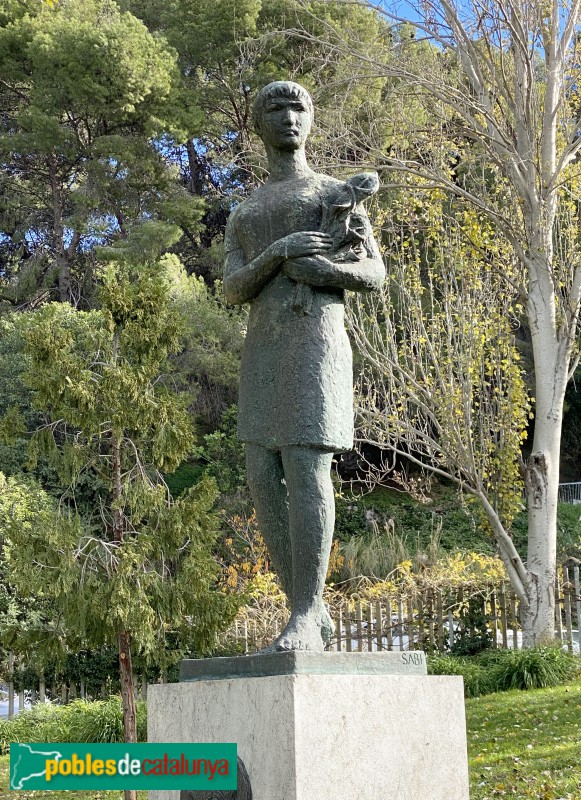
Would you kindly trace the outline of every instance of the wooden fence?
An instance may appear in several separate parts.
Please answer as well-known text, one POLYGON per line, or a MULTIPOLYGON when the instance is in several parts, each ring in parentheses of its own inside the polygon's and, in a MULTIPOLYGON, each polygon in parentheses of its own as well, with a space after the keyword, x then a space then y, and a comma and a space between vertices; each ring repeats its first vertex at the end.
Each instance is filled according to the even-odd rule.
MULTIPOLYGON (((472 587, 425 590, 383 597, 377 600, 344 602, 330 609, 334 624, 334 635, 326 649, 342 652, 421 649, 427 651, 468 653, 485 645, 495 648, 521 648, 518 597, 508 585, 486 587, 477 591, 472 587)), ((247 653, 253 653, 270 643, 285 625, 289 613, 283 609, 273 610, 267 615, 257 609, 247 609, 244 620, 236 622, 222 638, 224 649, 247 653)), ((581 618, 580 567, 576 565, 561 567, 556 583, 556 637, 572 652, 579 652, 579 629, 581 618)), ((52 687, 47 694, 63 703, 85 695, 84 684, 52 687)), ((44 702, 46 688, 43 680, 35 689, 25 694, 28 701, 44 702)), ((15 708, 14 682, 8 681, 8 717, 13 715, 15 708)), ((135 676, 136 693, 146 696, 146 680, 135 676)), ((9 653, 9 673, 18 668, 13 656, 9 653)), ((19 691, 19 707, 24 708, 25 692, 19 691)), ((108 694, 103 686, 102 695, 108 694)))
MULTIPOLYGON (((515 592, 508 585, 487 587, 478 591, 468 587, 449 589, 430 589, 368 601, 346 602, 330 610, 334 623, 334 635, 326 649, 342 652, 421 649, 428 651, 467 653, 484 647, 519 649, 522 644, 519 618, 520 602, 515 592)), ((556 581, 556 636, 571 652, 579 652, 579 628, 581 617, 580 566, 563 566, 556 581)), ((272 641, 286 622, 284 614, 278 621, 277 631, 250 610, 242 621, 237 621, 223 639, 223 643, 245 653, 255 652, 272 641)))

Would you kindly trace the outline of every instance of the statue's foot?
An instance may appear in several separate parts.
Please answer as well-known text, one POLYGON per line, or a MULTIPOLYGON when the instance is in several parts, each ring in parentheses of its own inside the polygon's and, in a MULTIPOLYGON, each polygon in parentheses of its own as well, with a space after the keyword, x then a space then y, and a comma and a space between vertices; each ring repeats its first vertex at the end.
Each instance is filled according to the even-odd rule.
POLYGON ((274 645, 278 651, 306 650, 323 652, 323 641, 321 637, 321 626, 317 615, 295 615, 293 614, 286 627, 279 637, 275 640, 274 645))
POLYGON ((276 646, 276 642, 274 642, 264 647, 255 653, 255 655, 261 655, 274 653, 278 652, 278 650, 276 646))
MULTIPOLYGON (((324 604, 321 604, 321 608, 319 613, 318 624, 321 638, 324 644, 330 640, 334 633, 334 625, 327 608, 324 604)), ((277 640, 257 651, 256 655, 261 655, 274 653, 289 649, 304 649, 306 648, 286 647, 279 647, 279 641, 285 634, 287 629, 277 640)), ((313 649, 309 647, 308 649, 313 649)))
POLYGON ((333 637, 334 631, 334 625, 327 608, 324 603, 322 604, 320 614, 320 634, 324 643, 328 642, 333 637))

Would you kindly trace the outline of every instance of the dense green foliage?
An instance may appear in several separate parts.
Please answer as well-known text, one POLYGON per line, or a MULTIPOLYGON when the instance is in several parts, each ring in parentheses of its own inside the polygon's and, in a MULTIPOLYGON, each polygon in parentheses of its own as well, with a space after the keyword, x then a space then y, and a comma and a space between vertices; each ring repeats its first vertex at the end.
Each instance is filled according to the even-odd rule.
POLYGON ((526 690, 550 687, 565 683, 578 675, 581 670, 581 659, 558 647, 538 647, 522 650, 490 650, 476 657, 470 658, 439 654, 428 656, 428 673, 435 675, 461 675, 464 679, 464 689, 466 697, 475 697, 500 691, 508 691, 513 689, 526 690))
MULTIPOLYGON (((232 618, 238 603, 230 594, 216 589, 221 572, 212 552, 219 531, 217 518, 211 512, 217 494, 211 479, 204 479, 172 501, 161 473, 174 470, 191 451, 193 434, 186 398, 172 387, 170 355, 179 347, 189 305, 197 300, 196 279, 188 279, 174 255, 151 261, 136 258, 129 246, 110 253, 112 260, 100 270, 99 309, 83 312, 65 303, 51 304, 19 319, 26 343, 27 368, 24 379, 47 423, 34 434, 29 447, 30 466, 43 454, 66 490, 58 502, 32 476, 1 477, 0 522, 8 581, 19 598, 28 598, 41 609, 47 602, 54 615, 31 631, 30 649, 38 672, 68 651, 119 644, 122 689, 124 664, 131 671, 131 656, 136 653, 164 669, 187 652, 208 652, 214 644, 217 631, 232 618)), ((21 641, 18 652, 27 651, 21 641)))
MULTIPOLYGON (((11 720, 0 720, 0 752, 7 753, 11 742, 123 742, 124 738, 122 706, 119 698, 112 697, 106 701, 91 701, 77 700, 67 705, 39 704, 21 712, 11 720)), ((138 741, 147 741, 147 727, 146 704, 140 701, 137 705, 138 713, 138 741)))
POLYGON ((166 163, 151 139, 173 126, 173 88, 177 78, 176 53, 160 38, 155 38, 135 16, 121 12, 114 2, 106 0, 67 0, 57 3, 16 2, 3 5, 0 32, 0 72, 4 75, 1 88, 0 169, 0 236, 2 298, 13 307, 52 296, 78 304, 92 300, 94 261, 90 253, 95 244, 122 238, 133 228, 146 220, 158 219, 195 228, 201 212, 199 204, 180 186, 174 169, 166 163))

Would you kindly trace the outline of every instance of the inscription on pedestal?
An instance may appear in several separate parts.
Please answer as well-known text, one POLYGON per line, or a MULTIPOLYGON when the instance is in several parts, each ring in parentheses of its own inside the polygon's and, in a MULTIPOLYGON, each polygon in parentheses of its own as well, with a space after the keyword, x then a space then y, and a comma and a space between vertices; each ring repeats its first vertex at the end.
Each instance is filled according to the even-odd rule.
POLYGON ((425 667, 426 665, 425 654, 421 651, 410 651, 401 653, 402 658, 402 662, 406 665, 411 665, 417 667, 425 667))
POLYGON ((257 678, 284 675, 312 674, 377 675, 384 674, 427 675, 426 657, 422 651, 391 651, 350 653, 295 651, 279 652, 247 656, 188 660, 182 661, 180 667, 180 681, 192 681, 255 677, 257 678))

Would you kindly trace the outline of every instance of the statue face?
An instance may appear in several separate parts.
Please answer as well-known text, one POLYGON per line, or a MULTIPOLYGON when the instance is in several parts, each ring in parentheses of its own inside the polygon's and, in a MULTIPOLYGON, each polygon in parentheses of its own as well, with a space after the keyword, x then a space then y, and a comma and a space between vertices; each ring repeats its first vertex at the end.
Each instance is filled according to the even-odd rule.
POLYGON ((297 150, 303 147, 310 131, 312 122, 311 112, 304 100, 300 98, 284 97, 273 97, 266 100, 260 121, 260 133, 264 142, 280 150, 297 150))

